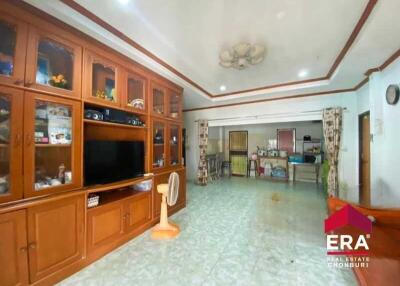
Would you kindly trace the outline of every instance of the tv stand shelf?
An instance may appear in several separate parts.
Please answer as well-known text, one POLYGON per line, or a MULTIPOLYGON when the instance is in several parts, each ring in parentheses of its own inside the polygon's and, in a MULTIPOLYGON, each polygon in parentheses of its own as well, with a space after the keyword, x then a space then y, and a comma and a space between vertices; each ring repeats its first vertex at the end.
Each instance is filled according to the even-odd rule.
POLYGON ((103 121, 98 121, 89 119, 85 119, 83 120, 85 124, 97 125, 102 126, 106 126, 122 128, 135 129, 147 129, 147 127, 145 126, 136 126, 124 124, 115 123, 103 121))
POLYGON ((153 179, 153 175, 148 175, 150 176, 144 176, 133 179, 121 181, 114 183, 99 185, 89 186, 85 188, 88 192, 88 194, 93 193, 104 192, 109 191, 114 189, 118 189, 130 186, 136 184, 140 183, 140 182, 153 179))
POLYGON ((101 192, 96 194, 99 195, 99 203, 97 206, 88 208, 88 211, 90 211, 106 205, 117 201, 121 201, 125 199, 131 198, 142 195, 151 194, 151 191, 145 192, 133 190, 132 188, 127 187, 105 192, 101 192))

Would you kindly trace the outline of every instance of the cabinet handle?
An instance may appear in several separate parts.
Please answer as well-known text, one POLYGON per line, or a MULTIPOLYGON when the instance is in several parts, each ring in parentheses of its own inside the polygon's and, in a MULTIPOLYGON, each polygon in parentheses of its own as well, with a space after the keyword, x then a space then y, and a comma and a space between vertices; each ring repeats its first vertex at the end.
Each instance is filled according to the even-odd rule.
POLYGON ((25 84, 25 87, 29 87, 33 85, 33 82, 29 80, 29 82, 28 80, 25 84))
POLYGON ((13 83, 16 85, 21 85, 23 82, 23 80, 19 79, 18 79, 13 83))
POLYGON ((32 139, 33 140, 31 135, 29 134, 27 134, 26 137, 26 144, 29 148, 30 147, 32 143, 32 139))
POLYGON ((25 246, 20 248, 20 252, 24 252, 23 253, 27 251, 27 247, 25 246))
POLYGON ((36 243, 32 242, 34 243, 31 243, 27 246, 31 249, 36 249, 36 243))
POLYGON ((21 144, 21 136, 22 138, 21 134, 17 134, 15 137, 15 147, 19 147, 21 144))

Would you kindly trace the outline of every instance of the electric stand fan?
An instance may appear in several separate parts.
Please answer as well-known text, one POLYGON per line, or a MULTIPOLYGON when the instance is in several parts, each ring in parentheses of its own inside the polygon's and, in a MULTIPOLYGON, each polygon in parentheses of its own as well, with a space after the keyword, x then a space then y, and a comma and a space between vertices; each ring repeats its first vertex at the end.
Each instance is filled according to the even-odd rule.
POLYGON ((161 184, 157 185, 157 189, 158 193, 162 194, 161 210, 160 219, 160 223, 155 226, 152 231, 152 239, 165 239, 172 238, 176 236, 180 233, 180 227, 170 222, 168 222, 167 205, 172 206, 176 204, 178 196, 179 184, 179 176, 176 172, 172 172, 169 177, 168 184, 161 184))

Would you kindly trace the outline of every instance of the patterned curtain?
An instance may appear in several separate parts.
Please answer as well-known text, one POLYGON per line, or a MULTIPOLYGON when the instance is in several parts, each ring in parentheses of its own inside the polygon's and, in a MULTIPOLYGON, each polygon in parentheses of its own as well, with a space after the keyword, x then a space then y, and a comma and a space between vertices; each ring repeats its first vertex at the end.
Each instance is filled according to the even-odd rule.
POLYGON ((327 155, 330 167, 328 175, 328 195, 331 196, 338 197, 339 186, 338 179, 338 159, 339 155, 340 143, 342 128, 342 110, 341 106, 336 108, 329 108, 323 110, 323 130, 327 155))
POLYGON ((208 178, 207 165, 206 154, 207 150, 208 138, 208 121, 206 120, 199 120, 198 123, 198 134, 199 138, 198 139, 199 143, 200 155, 198 168, 197 177, 197 183, 200 185, 207 185, 208 178))

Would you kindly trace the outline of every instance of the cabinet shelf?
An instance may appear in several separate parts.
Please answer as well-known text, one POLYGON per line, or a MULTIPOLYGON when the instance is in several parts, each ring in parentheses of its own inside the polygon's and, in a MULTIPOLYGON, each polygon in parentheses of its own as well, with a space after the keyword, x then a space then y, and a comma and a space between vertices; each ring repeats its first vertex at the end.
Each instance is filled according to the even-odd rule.
POLYGON ((94 209, 107 205, 114 202, 138 196, 142 194, 149 194, 152 192, 147 192, 137 191, 127 187, 124 188, 119 189, 115 190, 112 190, 105 192, 98 193, 99 197, 99 203, 97 206, 89 208, 88 209, 89 212, 94 209))
POLYGON ((128 125, 116 123, 101 121, 92 120, 88 119, 84 119, 84 123, 91 124, 91 125, 106 126, 123 128, 134 129, 147 129, 147 127, 143 126, 138 126, 128 125))
POLYGON ((35 147, 47 148, 58 147, 70 147, 73 145, 71 144, 35 144, 35 147))

